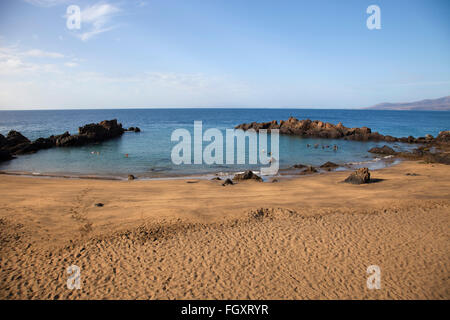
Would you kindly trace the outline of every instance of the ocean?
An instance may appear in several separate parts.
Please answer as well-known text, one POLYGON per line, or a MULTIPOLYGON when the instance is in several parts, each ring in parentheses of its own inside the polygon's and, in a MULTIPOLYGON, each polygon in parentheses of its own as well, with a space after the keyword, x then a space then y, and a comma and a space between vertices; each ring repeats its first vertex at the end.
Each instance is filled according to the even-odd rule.
MULTIPOLYGON (((107 141, 103 143, 70 148, 56 148, 40 151, 34 154, 20 156, 12 161, 0 163, 0 171, 46 175, 89 176, 124 178, 130 173, 140 178, 165 178, 185 176, 199 176, 208 177, 216 173, 229 174, 247 169, 257 170, 262 165, 232 165, 220 164, 208 165, 204 164, 176 165, 171 162, 171 150, 178 142, 171 142, 171 134, 176 129, 187 129, 193 133, 194 121, 202 121, 203 129, 216 128, 223 132, 241 123, 277 120, 286 120, 291 116, 301 119, 319 120, 336 124, 341 121, 346 127, 357 127, 366 126, 385 135, 400 137, 411 135, 417 137, 429 134, 436 136, 439 132, 450 128, 450 112, 363 110, 307 109, 199 109, 127 109, 8 111, 0 111, 0 133, 5 135, 11 130, 17 130, 31 140, 65 132, 76 134, 79 126, 89 123, 112 119, 117 119, 125 128, 133 126, 141 129, 141 133, 127 132, 120 138, 107 141)), ((375 169, 385 166, 387 162, 366 151, 373 147, 387 144, 399 150, 410 150, 413 146, 399 143, 369 142, 304 138, 279 135, 280 168, 286 168, 298 163, 318 166, 329 160, 342 165, 365 166, 375 169), (306 147, 309 145, 337 145, 339 150, 306 147)))

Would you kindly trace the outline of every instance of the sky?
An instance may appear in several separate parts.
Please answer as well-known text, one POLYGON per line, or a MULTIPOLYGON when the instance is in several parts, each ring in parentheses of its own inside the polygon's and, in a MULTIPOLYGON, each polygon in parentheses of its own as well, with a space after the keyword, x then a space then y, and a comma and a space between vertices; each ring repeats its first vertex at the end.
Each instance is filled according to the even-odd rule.
POLYGON ((347 0, 343 1, 259 0, 123 0, 87 1, 65 0, 0 0, 0 110, 31 109, 219 107, 326 108, 361 108, 384 102, 407 102, 450 95, 450 0, 347 0), (368 29, 366 22, 371 15, 365 11, 373 3, 380 8, 381 29, 368 29), (74 21, 66 10, 73 5, 80 9, 80 29, 74 29, 67 21, 74 21))

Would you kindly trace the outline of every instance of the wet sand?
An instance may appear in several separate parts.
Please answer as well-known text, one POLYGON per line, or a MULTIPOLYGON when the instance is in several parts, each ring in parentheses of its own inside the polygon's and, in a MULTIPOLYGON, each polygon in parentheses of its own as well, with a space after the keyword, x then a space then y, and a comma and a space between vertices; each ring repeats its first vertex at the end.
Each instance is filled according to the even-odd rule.
POLYGON ((342 183, 349 172, 333 172, 283 180, 276 183, 261 183, 250 181, 223 187, 220 181, 195 180, 113 181, 81 179, 40 178, 0 175, 0 298, 5 299, 413 299, 450 299, 450 167, 445 165, 404 162, 399 165, 371 172, 377 182, 364 185, 351 185, 342 183), (67 277, 66 268, 73 264, 81 267, 81 290, 69 290, 66 285, 67 277), (381 269, 381 290, 368 290, 366 284, 368 265, 378 265, 381 269))

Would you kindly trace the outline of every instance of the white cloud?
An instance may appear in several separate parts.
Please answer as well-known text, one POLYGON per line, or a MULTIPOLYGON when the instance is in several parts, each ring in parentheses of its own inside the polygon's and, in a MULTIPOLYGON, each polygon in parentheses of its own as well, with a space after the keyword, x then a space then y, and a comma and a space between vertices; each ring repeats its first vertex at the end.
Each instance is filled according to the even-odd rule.
POLYGON ((89 23, 93 24, 95 28, 100 28, 104 26, 112 16, 120 11, 118 8, 110 4, 104 3, 97 3, 97 4, 90 6, 85 9, 81 11, 82 23, 89 23))
POLYGON ((114 27, 110 27, 108 28, 95 28, 92 30, 78 35, 78 36, 82 41, 86 41, 97 35, 111 30, 115 28, 114 27))
MULTIPOLYGON (((81 30, 73 31, 76 36, 83 41, 87 41, 95 36, 113 29, 118 26, 111 26, 110 23, 113 17, 122 10, 117 6, 104 1, 91 5, 81 10, 81 30)), ((69 4, 69 0, 24 0, 33 5, 41 7, 50 7, 62 4, 69 4)), ((141 1, 138 6, 142 6, 146 5, 145 1, 141 1)), ((67 19, 69 15, 62 16, 67 19)))
POLYGON ((67 67, 71 67, 71 68, 79 66, 78 65, 78 63, 72 62, 67 62, 63 64, 67 67))
POLYGON ((86 41, 97 35, 111 30, 117 27, 109 25, 113 17, 121 11, 117 6, 105 2, 101 2, 87 7, 81 11, 81 30, 85 29, 87 24, 90 28, 90 29, 81 33, 76 33, 76 36, 80 38, 82 41, 86 41))
POLYGON ((56 73, 60 72, 58 68, 55 64, 45 63, 35 63, 26 61, 26 58, 31 57, 61 58, 65 56, 59 53, 47 52, 37 49, 35 49, 23 52, 18 50, 17 46, 12 46, 10 47, 0 47, 0 75, 10 75, 27 76, 31 74, 42 73, 56 73))
POLYGON ((214 106, 219 102, 235 106, 250 89, 248 85, 226 75, 209 75, 201 73, 151 72, 142 72, 135 74, 107 74, 99 72, 92 72, 78 71, 72 68, 57 74, 49 74, 45 77, 31 74, 22 78, 0 77, 0 109, 13 106, 26 108, 31 106, 49 108, 69 108, 73 107, 90 108, 121 107, 131 106, 140 107, 214 106))
POLYGON ((64 55, 60 53, 52 52, 47 52, 37 49, 33 49, 23 53, 23 55, 32 57, 47 58, 64 58, 64 55))

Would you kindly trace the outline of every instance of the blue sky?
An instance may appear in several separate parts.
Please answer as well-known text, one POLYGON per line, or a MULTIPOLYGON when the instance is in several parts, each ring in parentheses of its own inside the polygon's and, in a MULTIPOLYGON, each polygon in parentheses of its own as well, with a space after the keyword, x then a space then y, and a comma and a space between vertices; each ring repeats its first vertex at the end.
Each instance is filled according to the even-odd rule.
POLYGON ((287 107, 320 108, 360 108, 383 102, 403 102, 450 95, 450 0, 413 1, 348 0, 344 1, 179 0, 111 1, 42 0, 0 1, 0 109, 122 108, 127 107, 287 107), (78 5, 81 10, 81 29, 69 30, 66 26, 66 10, 69 5, 78 5), (381 8, 381 30, 368 30, 366 8, 373 3, 381 8))

